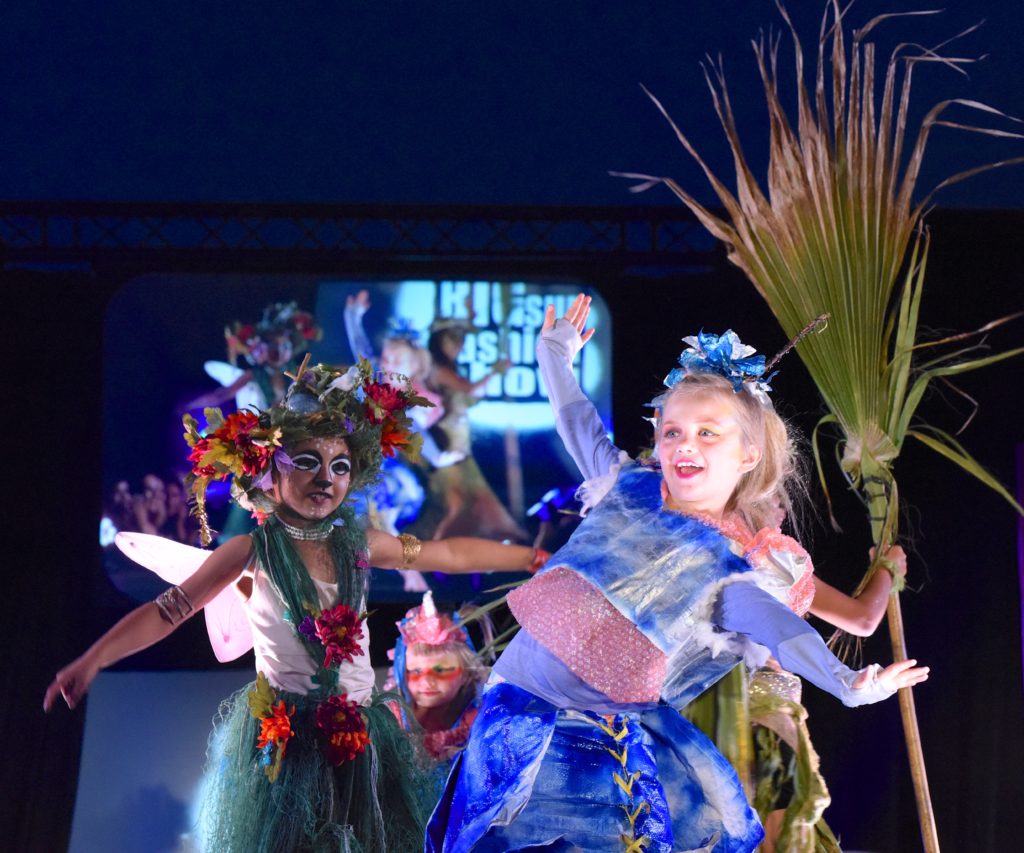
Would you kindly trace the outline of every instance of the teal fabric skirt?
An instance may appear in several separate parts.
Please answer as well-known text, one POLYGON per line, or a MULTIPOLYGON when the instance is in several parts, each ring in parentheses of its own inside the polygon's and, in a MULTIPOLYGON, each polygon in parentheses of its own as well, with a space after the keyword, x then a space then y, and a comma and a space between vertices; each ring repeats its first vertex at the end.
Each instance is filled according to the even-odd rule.
POLYGON ((347 853, 410 853, 423 850, 425 823, 435 802, 436 782, 431 778, 429 766, 381 696, 375 697, 371 705, 360 709, 371 740, 362 754, 335 767, 321 750, 315 720, 316 702, 309 697, 278 691, 278 698, 297 708, 292 719, 292 732, 277 779, 269 782, 257 744, 261 721, 250 714, 247 702, 252 683, 222 703, 208 749, 207 764, 202 785, 199 836, 204 850, 219 853, 275 853, 343 851, 347 853))

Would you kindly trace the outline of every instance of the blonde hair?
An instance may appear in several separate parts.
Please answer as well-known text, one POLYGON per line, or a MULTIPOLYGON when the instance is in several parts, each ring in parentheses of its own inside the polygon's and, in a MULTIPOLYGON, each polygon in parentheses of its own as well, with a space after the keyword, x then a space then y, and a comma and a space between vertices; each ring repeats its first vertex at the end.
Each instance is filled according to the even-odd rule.
POLYGON ((804 476, 791 431, 769 402, 763 403, 746 390, 734 391, 732 383, 724 377, 713 373, 691 373, 658 398, 655 422, 655 449, 660 440, 662 411, 671 400, 681 397, 717 395, 730 400, 734 405, 744 444, 759 449, 762 456, 753 469, 742 474, 726 506, 726 511, 738 513, 752 530, 777 526, 793 513, 795 497, 804 492, 804 476))

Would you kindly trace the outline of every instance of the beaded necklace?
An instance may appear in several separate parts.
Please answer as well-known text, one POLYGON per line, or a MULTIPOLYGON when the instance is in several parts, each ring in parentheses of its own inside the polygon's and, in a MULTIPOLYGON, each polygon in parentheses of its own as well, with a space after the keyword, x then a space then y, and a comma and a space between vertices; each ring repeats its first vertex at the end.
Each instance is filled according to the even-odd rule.
POLYGON ((333 522, 321 523, 311 528, 301 528, 288 524, 277 514, 278 522, 291 539, 301 541, 322 541, 330 538, 333 528, 333 522))

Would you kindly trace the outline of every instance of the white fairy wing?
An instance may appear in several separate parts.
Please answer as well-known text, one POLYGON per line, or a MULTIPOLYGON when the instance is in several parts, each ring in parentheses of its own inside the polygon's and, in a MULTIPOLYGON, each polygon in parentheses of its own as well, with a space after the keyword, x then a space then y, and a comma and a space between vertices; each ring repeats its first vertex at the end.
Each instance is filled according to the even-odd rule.
MULTIPOLYGON (((210 360, 203 363, 206 374, 224 387, 230 386, 247 371, 244 369, 224 361, 210 360)), ((248 382, 235 394, 235 401, 238 409, 256 409, 261 411, 267 408, 268 404, 264 393, 256 382, 248 382)))
MULTIPOLYGON (((176 542, 159 536, 132 532, 119 532, 115 538, 115 543, 121 552, 138 564, 151 571, 169 583, 178 585, 192 575, 210 555, 210 551, 176 542)), ((251 630, 241 597, 231 583, 204 607, 208 635, 215 655, 220 662, 228 662, 236 659, 253 647, 251 630)))

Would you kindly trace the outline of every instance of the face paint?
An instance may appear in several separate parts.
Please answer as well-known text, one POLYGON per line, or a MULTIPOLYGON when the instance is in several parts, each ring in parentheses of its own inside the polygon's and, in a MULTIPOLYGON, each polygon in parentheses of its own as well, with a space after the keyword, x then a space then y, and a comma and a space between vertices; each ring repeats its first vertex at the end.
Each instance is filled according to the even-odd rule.
POLYGON ((344 439, 335 437, 302 440, 288 449, 293 465, 279 473, 277 484, 277 499, 287 510, 290 517, 316 522, 323 519, 334 512, 346 497, 351 480, 351 460, 347 443, 344 439))
POLYGON ((450 652, 439 654, 418 654, 411 651, 406 654, 406 684, 415 704, 424 708, 433 708, 446 705, 455 700, 465 681, 465 672, 458 657, 450 652))

